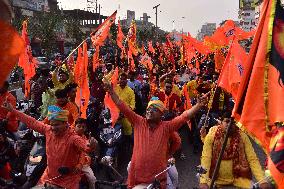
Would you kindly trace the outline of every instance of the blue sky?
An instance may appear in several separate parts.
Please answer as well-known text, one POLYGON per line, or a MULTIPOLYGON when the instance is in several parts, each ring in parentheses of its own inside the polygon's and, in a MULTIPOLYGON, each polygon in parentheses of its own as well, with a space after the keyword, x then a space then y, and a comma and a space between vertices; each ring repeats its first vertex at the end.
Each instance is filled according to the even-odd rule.
MULTIPOLYGON (((172 21, 175 20, 175 28, 180 31, 183 25, 184 31, 192 33, 190 34, 196 35, 197 31, 201 28, 202 24, 207 22, 211 23, 211 22, 219 24, 222 20, 229 19, 238 20, 238 4, 239 0, 98 0, 102 7, 101 11, 103 15, 109 15, 113 12, 120 7, 118 14, 122 20, 122 18, 126 17, 126 10, 134 10, 136 13, 136 19, 140 18, 144 12, 151 16, 150 21, 155 23, 155 12, 152 7, 159 4, 161 4, 159 8, 160 12, 158 14, 158 26, 168 31, 171 31, 173 27, 172 21), (185 17, 184 19, 181 17, 185 17)), ((71 9, 76 8, 83 9, 87 7, 87 0, 58 0, 61 6, 65 9, 71 9)))

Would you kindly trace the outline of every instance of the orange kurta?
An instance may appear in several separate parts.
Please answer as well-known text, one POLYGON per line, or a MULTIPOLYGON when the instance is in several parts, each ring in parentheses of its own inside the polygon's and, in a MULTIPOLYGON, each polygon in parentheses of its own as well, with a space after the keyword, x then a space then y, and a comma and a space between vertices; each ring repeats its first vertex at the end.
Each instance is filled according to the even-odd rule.
POLYGON ((62 177, 55 179, 49 180, 58 176, 59 177, 58 168, 63 167, 67 167, 71 169, 71 170, 75 168, 79 161, 80 155, 82 151, 90 152, 90 150, 87 145, 87 141, 82 138, 74 133, 72 129, 67 129, 63 134, 59 136, 55 136, 52 131, 51 126, 38 121, 35 119, 27 115, 16 110, 13 110, 12 114, 13 113, 24 123, 30 128, 46 136, 46 147, 47 163, 47 167, 41 179, 40 183, 44 183, 47 182, 64 188, 73 189, 78 189, 81 176, 77 174, 72 173, 62 177))
MULTIPOLYGON (((128 179, 128 186, 132 187, 139 184, 146 183, 151 183, 154 179, 155 175, 166 169, 167 165, 167 157, 169 140, 171 133, 179 129, 188 119, 187 113, 184 113, 170 121, 164 121, 159 124, 156 128, 150 128, 148 124, 146 119, 138 115, 131 110, 128 106, 122 102, 117 106, 121 111, 129 120, 132 124, 134 128, 134 145, 128 179)), ((159 178, 162 182, 167 180, 165 174, 159 178)), ((162 187, 165 188, 165 186, 162 187)))

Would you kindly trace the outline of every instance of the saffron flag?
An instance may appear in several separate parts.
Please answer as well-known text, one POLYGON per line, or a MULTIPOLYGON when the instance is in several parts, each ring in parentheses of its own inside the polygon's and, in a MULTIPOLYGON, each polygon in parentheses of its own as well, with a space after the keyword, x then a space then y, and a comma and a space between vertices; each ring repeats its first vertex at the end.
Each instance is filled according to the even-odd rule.
POLYGON ((151 58, 149 57, 147 53, 143 55, 140 61, 141 65, 142 64, 151 71, 153 70, 153 66, 151 58))
POLYGON ((240 45, 238 42, 237 38, 235 38, 232 43, 228 53, 225 60, 222 70, 219 77, 218 84, 218 85, 224 89, 228 92, 232 94, 233 98, 236 99, 237 94, 239 85, 241 80, 241 78, 245 73, 246 68, 245 64, 247 60, 247 56, 248 56, 245 51, 240 45))
MULTIPOLYGON (((118 120, 120 111, 119 110, 108 93, 109 92, 107 92, 104 99, 105 106, 110 110, 112 122, 112 126, 114 127, 114 126, 117 121, 118 120)), ((116 67, 111 78, 111 82, 113 87, 115 87, 117 85, 119 76, 119 72, 118 67, 116 67)))
MULTIPOLYGON (((79 62, 77 62, 76 66, 78 66, 77 70, 74 70, 79 72, 77 76, 77 80, 79 88, 79 90, 77 90, 76 97, 76 103, 79 107, 82 119, 87 117, 86 112, 90 96, 89 86, 88 81, 88 70, 87 72, 88 64, 87 43, 85 41, 83 44, 83 55, 81 58, 83 59, 79 59, 79 62)), ((78 52, 78 56, 80 56, 79 54, 78 52)))
POLYGON ((36 60, 32 57, 31 48, 29 45, 30 44, 27 31, 27 21, 23 21, 22 28, 22 38, 24 42, 25 46, 24 52, 20 55, 18 65, 23 68, 24 72, 25 82, 25 96, 28 97, 29 97, 30 93, 30 80, 35 74, 36 60))
POLYGON ((255 32, 254 30, 247 32, 240 28, 236 26, 233 20, 227 20, 222 26, 218 27, 212 36, 206 36, 204 39, 204 44, 205 44, 212 49, 216 50, 222 47, 227 46, 229 45, 230 41, 232 41, 235 36, 238 40, 240 40, 247 39, 254 36, 255 32))
POLYGON ((125 37, 123 33, 121 28, 120 21, 118 21, 117 30, 117 41, 116 39, 117 44, 120 49, 123 49, 123 40, 125 37))
POLYGON ((11 26, 3 21, 0 20, 0 31, 1 29, 0 38, 0 42, 1 46, 0 53, 0 61, 1 65, 0 78, 0 87, 1 87, 13 68, 17 62, 20 55, 24 50, 24 42, 15 29, 11 26))
POLYGON ((206 55, 206 54, 210 53, 211 50, 205 45, 201 42, 194 38, 188 33, 188 35, 187 36, 182 34, 181 33, 182 40, 183 38, 183 43, 186 43, 187 42, 191 44, 196 50, 202 54, 206 55))
POLYGON ((149 41, 148 44, 148 49, 151 53, 155 54, 155 49, 153 48, 152 41, 149 41))
POLYGON ((215 64, 215 71, 219 73, 221 72, 223 65, 225 61, 225 58, 223 54, 222 50, 218 49, 218 51, 217 49, 214 56, 215 64))
POLYGON ((91 33, 91 39, 94 47, 98 46, 102 46, 103 45, 105 40, 108 36, 111 25, 115 22, 117 11, 115 11, 112 15, 105 20, 95 31, 91 33))
MULTIPOLYGON (((284 173, 277 169, 277 162, 273 161, 275 148, 269 149, 271 140, 272 127, 277 122, 284 122, 284 93, 283 82, 284 68, 283 64, 284 60, 283 54, 284 18, 284 12, 279 0, 265 0, 263 2, 260 20, 249 55, 247 69, 240 85, 233 112, 233 116, 238 120, 240 125, 264 147, 268 153, 268 168, 279 189, 284 189, 284 173)), ((279 155, 282 151, 276 151, 279 155)))
POLYGON ((127 37, 129 50, 132 54, 136 56, 138 55, 138 51, 136 41, 136 34, 137 30, 135 21, 133 20, 130 26, 127 37))

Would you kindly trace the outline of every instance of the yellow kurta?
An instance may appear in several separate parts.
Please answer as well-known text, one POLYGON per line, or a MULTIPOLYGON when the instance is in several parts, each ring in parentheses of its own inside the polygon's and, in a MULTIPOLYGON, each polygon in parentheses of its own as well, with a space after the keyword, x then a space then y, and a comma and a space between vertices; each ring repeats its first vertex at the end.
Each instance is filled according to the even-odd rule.
POLYGON ((59 82, 57 78, 57 72, 53 72, 52 75, 52 80, 54 85, 55 91, 59 89, 63 89, 69 84, 74 82, 74 78, 73 73, 71 73, 70 71, 68 80, 64 83, 59 82))
MULTIPOLYGON (((115 91, 118 96, 119 96, 120 100, 124 102, 127 105, 133 110, 135 109, 135 95, 133 91, 130 87, 126 86, 123 90, 118 84, 115 88, 115 91)), ((124 134, 127 135, 131 135, 132 133, 132 128, 131 123, 127 120, 129 119, 124 118, 120 120, 120 121, 123 127, 124 134)))
POLYGON ((196 90, 196 89, 198 86, 197 81, 195 80, 191 80, 193 81, 189 81, 187 84, 187 87, 190 99, 191 98, 192 98, 196 97, 196 93, 197 95, 196 90))
MULTIPOLYGON (((252 181, 246 178, 234 178, 233 173, 233 164, 232 160, 222 160, 220 166, 219 174, 217 179, 216 182, 217 185, 232 185, 236 187, 245 188, 251 188, 252 184, 252 181)), ((212 152, 215 133, 217 129, 218 126, 213 126, 209 131, 209 132, 205 138, 202 154, 201 159, 201 164, 207 171, 208 169, 207 174, 204 175, 205 178, 200 179, 200 183, 205 183, 210 184, 210 182, 207 178, 209 178, 209 172, 211 164, 212 152)), ((264 172, 255 153, 251 143, 247 135, 242 132, 241 134, 241 138, 244 143, 245 149, 245 154, 251 169, 252 173, 257 180, 258 181, 263 180, 265 176, 264 177, 264 172)), ((228 145, 230 144, 230 138, 229 138, 227 146, 228 145)))

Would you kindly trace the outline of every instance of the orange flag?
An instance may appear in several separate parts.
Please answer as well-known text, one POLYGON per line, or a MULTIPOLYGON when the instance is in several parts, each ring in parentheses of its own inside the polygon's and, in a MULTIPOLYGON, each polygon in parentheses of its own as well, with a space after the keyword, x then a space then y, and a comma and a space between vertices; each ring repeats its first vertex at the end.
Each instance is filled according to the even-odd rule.
POLYGON ((202 54, 206 55, 207 54, 211 52, 211 50, 205 45, 201 42, 194 38, 188 33, 188 35, 187 36, 182 34, 180 34, 184 41, 183 43, 186 43, 187 42, 191 44, 196 50, 202 54))
POLYGON ((20 55, 24 50, 24 42, 17 32, 13 27, 6 23, 1 20, 0 21, 0 31, 1 29, 0 38, 0 45, 1 43, 0 56, 1 69, 0 74, 0 88, 4 82, 17 62, 18 59, 20 55))
POLYGON ((135 21, 133 20, 130 26, 127 37, 128 41, 128 44, 129 50, 132 54, 136 56, 138 55, 138 51, 136 41, 136 34, 137 30, 135 21))
POLYGON ((91 39, 94 47, 98 46, 102 46, 103 45, 105 40, 108 36, 111 25, 115 22, 117 11, 115 11, 112 15, 105 20, 95 31, 91 33, 91 39))
POLYGON ((30 84, 29 82, 30 80, 35 74, 36 61, 32 56, 31 49, 29 45, 30 44, 29 41, 27 31, 27 21, 23 21, 22 28, 22 38, 24 42, 25 46, 24 52, 20 55, 19 60, 19 66, 23 68, 24 72, 25 82, 25 96, 28 97, 29 97, 30 93, 30 84))
POLYGON ((77 62, 77 63, 79 67, 76 71, 79 71, 78 75, 78 82, 79 90, 77 90, 76 97, 76 103, 79 107, 81 113, 81 117, 84 118, 86 118, 87 117, 86 112, 90 95, 88 80, 88 70, 87 72, 88 64, 87 43, 85 41, 83 44, 83 55, 82 59, 77 62))
POLYGON ((184 109, 187 110, 191 108, 192 108, 192 106, 190 98, 187 87, 186 83, 183 87, 183 94, 185 97, 186 103, 184 105, 184 109))
POLYGON ((214 58, 215 62, 215 71, 219 73, 220 73, 221 70, 223 66, 225 59, 224 55, 223 54, 219 48, 218 50, 216 50, 214 58))
MULTIPOLYGON (((120 111, 119 110, 108 93, 109 92, 107 92, 104 99, 105 106, 110 110, 112 122, 112 126, 114 127, 114 126, 117 121, 118 120, 120 111)), ((118 67, 116 67, 112 76, 111 81, 113 87, 115 87, 116 86, 118 81, 119 73, 118 67)))
POLYGON ((228 92, 232 94, 232 95, 235 100, 238 92, 238 88, 241 80, 241 78, 245 73, 246 68, 245 64, 247 60, 247 56, 248 56, 245 51, 240 45, 238 42, 237 38, 235 38, 232 43, 228 53, 225 60, 220 76, 219 75, 218 85, 224 89, 228 92))
POLYGON ((119 72, 118 67, 116 67, 113 74, 112 79, 111 81, 113 86, 116 86, 118 82, 119 74, 119 72))
MULTIPOLYGON (((233 115, 248 133, 256 139, 268 153, 268 168, 279 189, 284 189, 284 173, 279 171, 277 168, 277 162, 271 160, 273 156, 270 152, 274 146, 270 150, 271 129, 275 122, 284 122, 284 90, 283 86, 284 78, 284 68, 283 64, 284 60, 283 52, 284 18, 284 11, 280 4, 280 1, 274 0, 264 0, 262 4, 262 10, 260 20, 249 55, 247 69, 240 85, 233 113, 233 115)), ((281 151, 276 151, 276 155, 280 155, 281 151)))
POLYGON ((123 40, 125 37, 123 33, 121 28, 120 21, 118 21, 117 30, 117 41, 116 39, 117 44, 120 49, 123 49, 123 43, 122 45, 123 41, 123 40))
POLYGON ((151 71, 153 70, 153 66, 151 58, 149 57, 147 53, 143 55, 140 61, 141 65, 142 64, 151 71))
POLYGON ((234 21, 232 20, 227 20, 222 26, 218 27, 212 36, 206 36, 204 39, 204 44, 205 44, 212 49, 216 50, 216 49, 229 45, 230 41, 235 37, 239 40, 247 39, 254 36, 255 32, 256 31, 253 31, 247 32, 240 28, 236 26, 234 21))
POLYGON ((153 48, 152 41, 149 41, 148 44, 148 48, 150 52, 154 54, 155 53, 155 49, 153 48))

